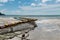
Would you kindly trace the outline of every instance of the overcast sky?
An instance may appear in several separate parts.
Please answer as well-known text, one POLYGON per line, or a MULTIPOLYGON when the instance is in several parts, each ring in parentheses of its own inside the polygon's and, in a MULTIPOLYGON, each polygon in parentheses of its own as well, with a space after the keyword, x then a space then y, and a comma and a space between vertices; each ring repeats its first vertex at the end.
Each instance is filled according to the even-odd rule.
POLYGON ((0 12, 1 12, 7 15, 60 15, 60 0, 0 0, 0 12))

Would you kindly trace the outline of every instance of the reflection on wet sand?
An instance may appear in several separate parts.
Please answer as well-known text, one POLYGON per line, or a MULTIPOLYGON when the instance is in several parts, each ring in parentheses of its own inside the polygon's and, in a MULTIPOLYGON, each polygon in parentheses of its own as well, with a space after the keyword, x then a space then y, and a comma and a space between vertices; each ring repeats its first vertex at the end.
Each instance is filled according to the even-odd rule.
POLYGON ((60 19, 50 19, 48 20, 42 20, 39 22, 37 22, 38 27, 34 30, 30 32, 28 33, 30 33, 30 37, 28 37, 32 40, 60 40, 60 28, 59 23, 60 25, 60 19))

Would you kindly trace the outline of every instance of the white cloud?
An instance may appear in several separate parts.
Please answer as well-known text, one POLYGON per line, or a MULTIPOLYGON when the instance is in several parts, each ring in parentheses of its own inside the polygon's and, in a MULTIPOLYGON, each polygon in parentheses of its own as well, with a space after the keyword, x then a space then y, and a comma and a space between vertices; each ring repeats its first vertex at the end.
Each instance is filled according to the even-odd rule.
POLYGON ((54 7, 59 7, 60 5, 60 4, 55 5, 57 4, 53 5, 49 5, 40 7, 36 7, 28 6, 21 7, 22 10, 38 10, 41 9, 39 10, 44 9, 54 8, 57 9, 54 7))
POLYGON ((26 14, 37 15, 41 15, 39 14, 43 15, 47 15, 45 14, 50 15, 51 13, 51 15, 55 14, 53 15, 60 14, 60 7, 59 9, 60 4, 56 5, 57 4, 53 5, 49 5, 47 6, 37 7, 27 6, 21 7, 22 11, 21 13, 25 14, 26 16, 26 14), (32 14, 32 13, 33 13, 34 14, 32 14))
POLYGON ((36 6, 36 4, 35 3, 31 3, 31 6, 36 6))
POLYGON ((9 1, 7 0, 0 0, 0 2, 4 2, 4 3, 9 1))
POLYGON ((5 13, 7 12, 7 9, 4 9, 0 10, 0 12, 5 13))
POLYGON ((56 2, 60 2, 60 0, 56 0, 56 2))
POLYGON ((31 6, 48 6, 44 3, 40 3, 36 4, 37 3, 31 3, 31 6))
POLYGON ((59 1, 60 1, 60 0, 56 0, 59 1))
MULTIPOLYGON (((59 6, 60 6, 60 4, 58 5, 55 4, 55 5, 42 6, 42 7, 22 6, 22 7, 20 7, 21 8, 20 10, 13 10, 13 11, 10 11, 7 14, 12 14, 12 15, 53 15, 53 14, 56 15, 56 14, 60 14, 60 11, 59 10, 60 10, 59 6), (21 9, 22 9, 22 10, 21 9)), ((3 10, 4 11, 4 10, 3 10)))
POLYGON ((43 4, 44 3, 49 0, 42 0, 43 4))
POLYGON ((0 2, 7 3, 5 2, 12 1, 16 1, 14 0, 0 0, 0 2))
POLYGON ((39 3, 38 6, 47 6, 47 5, 43 3, 39 3))

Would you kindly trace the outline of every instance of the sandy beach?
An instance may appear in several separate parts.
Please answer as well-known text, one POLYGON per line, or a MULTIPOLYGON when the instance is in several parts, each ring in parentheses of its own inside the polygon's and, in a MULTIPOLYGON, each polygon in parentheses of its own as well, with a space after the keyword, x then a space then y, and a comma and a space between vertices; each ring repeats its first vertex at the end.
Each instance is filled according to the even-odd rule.
MULTIPOLYGON (((33 30, 29 32, 29 36, 28 39, 33 40, 60 40, 60 29, 59 22, 60 24, 60 19, 50 19, 46 20, 42 20, 39 22, 40 21, 36 21, 36 22, 38 26, 38 27, 33 30)), ((16 37, 12 38, 14 39, 8 39, 11 40, 22 40, 20 38, 16 37)))
MULTIPOLYGON (((60 40, 60 19, 42 19, 42 20, 37 20, 36 23, 39 26, 35 28, 35 29, 28 32, 29 36, 26 38, 31 40, 60 40)), ((13 37, 12 39, 8 39, 8 40, 21 40, 21 35, 23 34, 21 32, 27 31, 25 29, 24 31, 18 31, 19 32, 9 33, 9 34, 7 34, 8 36, 6 36, 6 34, 5 35, 0 35, 0 36, 2 36, 2 37, 7 37, 8 38, 8 37, 13 37), (15 36, 15 35, 17 35, 15 36), (14 36, 14 37, 13 36, 14 36)), ((27 24, 28 24, 29 27, 29 24, 27 23, 27 24, 24 24, 25 25, 27 26, 27 24)), ((11 19, 8 19, 12 21, 11 19)), ((23 24, 21 26, 23 26, 23 24)), ((15 21, 13 20, 13 21, 15 21)), ((20 25, 18 27, 20 26, 20 25)), ((1 19, 1 18, 0 18, 1 19)), ((8 22, 9 23, 9 22, 8 22)), ((32 27, 32 26, 31 27, 32 27)), ((18 28, 19 29, 19 28, 18 28)), ((7 40, 7 39, 6 39, 7 40)))
POLYGON ((0 40, 21 40, 21 37, 23 34, 26 34, 27 37, 27 34, 25 33, 26 32, 28 33, 30 31, 33 30, 36 26, 35 26, 36 25, 33 18, 31 23, 31 19, 27 19, 27 18, 26 19, 24 18, 24 21, 21 19, 21 20, 18 20, 13 18, 0 18, 0 27, 2 27, 2 28, 0 28, 0 40), (5 25, 10 25, 11 24, 14 25, 15 24, 15 26, 8 26, 5 28, 5 25), (25 20, 30 20, 28 22, 25 22, 25 20), (20 24, 18 24, 16 25, 15 23, 17 23, 20 22, 20 24), (21 22, 23 23, 21 24, 21 22), (30 22, 29 22, 30 21, 30 22), (25 23, 24 23, 25 22, 25 23), (3 28, 4 27, 4 28, 3 28), (19 36, 19 37, 18 37, 19 36))
POLYGON ((60 40, 60 0, 0 0, 0 40, 60 40))

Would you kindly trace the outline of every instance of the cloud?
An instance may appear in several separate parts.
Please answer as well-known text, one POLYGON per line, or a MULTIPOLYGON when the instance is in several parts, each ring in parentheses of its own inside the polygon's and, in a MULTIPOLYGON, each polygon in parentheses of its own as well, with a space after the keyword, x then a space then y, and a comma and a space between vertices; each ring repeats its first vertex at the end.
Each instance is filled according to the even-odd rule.
POLYGON ((47 4, 42 3, 38 3, 40 4, 37 4, 37 6, 47 6, 47 4))
POLYGON ((31 3, 31 6, 38 6, 34 3, 31 3))
POLYGON ((46 4, 42 3, 37 3, 39 4, 33 3, 31 3, 31 6, 48 6, 46 4))
POLYGON ((58 3, 59 1, 60 3, 60 0, 55 1, 58 3))
MULTIPOLYGON (((44 3, 47 1, 51 1, 49 0, 42 0, 42 3, 31 3, 31 6, 45 6, 48 5, 44 3)), ((37 1, 39 0, 34 0, 37 1)))
POLYGON ((0 12, 4 13, 7 12, 7 9, 4 9, 0 10, 0 12))
POLYGON ((2 3, 8 2, 8 0, 0 0, 0 2, 4 2, 2 3))
POLYGON ((9 1, 16 1, 14 0, 0 0, 0 2, 5 3, 9 1))
POLYGON ((44 3, 49 0, 42 0, 43 4, 44 3))
MULTIPOLYGON (((60 14, 60 4, 57 5, 55 4, 55 5, 42 6, 42 7, 22 6, 22 7, 20 7, 21 9, 18 10, 12 10, 12 11, 10 11, 7 13, 6 14, 10 14, 10 15, 56 15, 56 14, 60 14)), ((7 10, 5 9, 5 10, 7 10)), ((4 11, 4 10, 3 10, 4 11)), ((6 11, 5 11, 6 12, 6 11)))
POLYGON ((60 14, 60 4, 55 5, 57 4, 53 5, 51 5, 39 7, 25 6, 20 8, 23 10, 21 13, 26 15, 53 15, 60 14), (32 14, 32 13, 33 13, 34 14, 32 14))
POLYGON ((21 7, 22 10, 28 10, 26 11, 31 10, 36 10, 40 9, 38 10, 44 9, 48 9, 58 7, 60 6, 60 4, 55 5, 57 4, 53 5, 49 5, 40 7, 36 6, 38 7, 26 6, 21 7))
POLYGON ((56 0, 59 1, 60 3, 60 0, 56 0))

